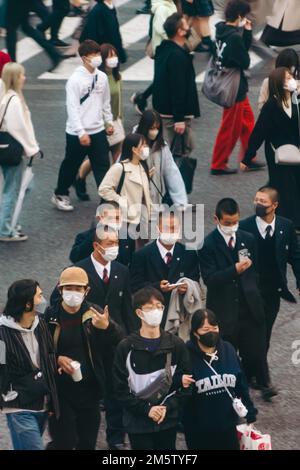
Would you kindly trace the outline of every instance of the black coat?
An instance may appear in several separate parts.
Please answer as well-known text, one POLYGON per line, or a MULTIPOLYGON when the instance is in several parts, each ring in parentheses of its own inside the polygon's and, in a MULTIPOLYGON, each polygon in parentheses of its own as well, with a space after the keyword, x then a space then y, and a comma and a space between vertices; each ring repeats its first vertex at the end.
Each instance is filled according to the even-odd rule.
MULTIPOLYGON (((297 288, 300 289, 300 248, 296 233, 292 222, 289 220, 279 216, 276 216, 275 227, 275 232, 273 236, 275 236, 276 252, 276 260, 280 276, 280 296, 284 299, 291 302, 296 302, 295 298, 288 288, 287 277, 287 264, 291 264, 296 280, 297 288)), ((256 216, 252 216, 240 222, 240 228, 245 231, 251 233, 257 239, 261 236, 256 223, 256 216)))
POLYGON ((216 229, 205 238, 203 247, 199 252, 201 273, 204 281, 207 287, 207 299, 206 306, 210 309, 217 315, 223 336, 232 336, 238 323, 239 317, 239 283, 244 294, 248 308, 251 314, 250 322, 259 325, 264 322, 264 314, 263 303, 259 289, 258 282, 258 275, 256 271, 257 257, 257 250, 254 236, 239 229, 236 235, 236 246, 237 250, 248 249, 253 265, 242 274, 238 275, 235 267, 235 263, 227 246, 224 239, 217 229, 216 229))
MULTIPOLYGON (((96 271, 90 256, 89 257, 77 263, 76 266, 85 270, 88 276, 90 289, 86 299, 87 301, 98 305, 103 309, 107 304, 110 316, 117 324, 123 328, 124 332, 128 334, 136 329, 140 325, 132 309, 131 293, 129 275, 129 269, 116 261, 111 262, 110 283, 107 292, 102 281, 96 271)), ((52 294, 51 299, 51 305, 57 302, 60 297, 57 287, 52 294)))
POLYGON ((87 39, 93 40, 99 44, 108 43, 113 45, 117 50, 120 62, 122 63, 126 62, 126 53, 123 47, 119 28, 119 24, 117 16, 117 12, 115 8, 111 9, 102 1, 98 0, 98 2, 89 13, 83 30, 80 39, 80 43, 87 39))
MULTIPOLYGON (((94 250, 93 245, 94 240, 96 231, 96 227, 93 227, 88 230, 81 232, 77 234, 69 256, 70 261, 75 264, 83 260, 88 257, 92 254, 94 250)), ((130 256, 129 250, 129 246, 126 240, 121 239, 119 242, 119 254, 116 260, 120 263, 126 266, 128 265, 130 256)))
POLYGON ((184 116, 189 116, 200 117, 200 112, 195 77, 195 72, 193 64, 193 57, 182 47, 170 40, 165 40, 157 48, 155 57, 153 90, 153 108, 162 115, 166 115, 173 116, 175 122, 180 122, 184 121, 184 116))
MULTIPOLYGON (((197 252, 193 250, 187 250, 181 243, 176 243, 173 254, 172 262, 166 276, 166 265, 160 254, 156 240, 134 253, 130 269, 131 277, 131 285, 133 293, 146 286, 152 286, 159 290, 161 280, 167 280, 171 283, 176 283, 182 277, 187 277, 198 282, 200 278, 199 264, 197 252)), ((165 313, 167 313, 167 308, 170 298, 171 293, 164 293, 165 303, 165 313)))
POLYGON ((269 171, 269 184, 273 187, 278 190, 280 197, 280 202, 278 214, 293 221, 296 228, 300 227, 300 166, 282 165, 275 164, 275 155, 270 143, 276 148, 282 145, 289 144, 295 145, 299 147, 300 142, 299 133, 299 124, 296 104, 292 106, 292 117, 290 118, 283 109, 279 107, 275 99, 271 97, 263 107, 255 125, 255 127, 249 140, 248 147, 243 163, 248 164, 256 155, 258 150, 265 140, 266 146, 269 171))

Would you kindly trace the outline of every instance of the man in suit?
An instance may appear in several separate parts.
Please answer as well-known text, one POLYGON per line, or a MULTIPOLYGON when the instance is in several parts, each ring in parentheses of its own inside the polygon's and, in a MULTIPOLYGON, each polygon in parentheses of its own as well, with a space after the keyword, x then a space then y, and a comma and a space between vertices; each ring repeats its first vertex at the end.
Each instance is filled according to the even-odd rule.
MULTIPOLYGON (((118 233, 112 228, 106 225, 98 224, 93 244, 93 252, 90 256, 76 264, 76 266, 84 269, 88 276, 89 282, 89 290, 86 297, 87 301, 98 305, 102 308, 108 306, 109 316, 121 327, 126 335, 138 328, 137 320, 132 309, 130 281, 128 268, 115 260, 118 254, 118 233)), ((111 394, 112 384, 108 384, 109 394, 105 401, 106 416, 107 424, 107 439, 110 449, 122 449, 124 446, 124 441, 125 433, 123 429, 122 418, 122 410, 111 394)), ((51 302, 54 302, 57 297, 57 292, 51 296, 51 302)))
MULTIPOLYGON (((120 230, 122 225, 121 218, 121 211, 119 205, 114 201, 105 201, 98 206, 95 217, 96 224, 93 221, 91 228, 76 235, 76 237, 69 256, 72 263, 76 263, 88 257, 92 254, 94 249, 93 246, 96 230, 96 226, 99 223, 106 225, 118 231, 120 230)), ((126 240, 119 240, 119 253, 117 259, 121 264, 128 265, 128 254, 129 248, 126 240)))
POLYGON ((162 322, 162 327, 164 327, 169 303, 172 290, 177 288, 179 293, 183 295, 187 292, 187 285, 173 286, 181 277, 186 277, 198 282, 200 277, 198 257, 196 250, 189 250, 178 241, 180 238, 180 224, 179 219, 175 213, 164 212, 160 212, 158 218, 158 225, 159 235, 157 239, 134 253, 130 267, 132 291, 135 292, 144 287, 149 285, 159 290, 163 293, 165 301, 165 307, 164 316, 162 322))
POLYGON ((224 198, 217 205, 215 215, 216 229, 206 237, 202 248, 199 253, 201 272, 204 282, 207 287, 207 308, 211 309, 217 315, 223 339, 230 341, 239 352, 246 375, 249 381, 255 376, 258 385, 261 389, 263 398, 269 401, 276 392, 270 385, 266 354, 265 317, 262 298, 258 287, 256 244, 253 235, 239 230, 239 221, 240 217, 238 204, 232 198, 224 198))
POLYGON ((266 318, 266 327, 267 347, 269 350, 272 329, 279 311, 281 298, 289 302, 295 303, 297 302, 295 298, 288 288, 287 277, 287 264, 291 264, 296 281, 298 291, 300 294, 300 248, 296 233, 293 224, 290 220, 284 218, 276 215, 276 210, 279 204, 279 195, 276 189, 266 186, 259 189, 255 196, 254 202, 256 214, 240 222, 240 228, 245 231, 253 234, 257 242, 258 252, 258 270, 260 278, 260 288, 263 299, 266 318))

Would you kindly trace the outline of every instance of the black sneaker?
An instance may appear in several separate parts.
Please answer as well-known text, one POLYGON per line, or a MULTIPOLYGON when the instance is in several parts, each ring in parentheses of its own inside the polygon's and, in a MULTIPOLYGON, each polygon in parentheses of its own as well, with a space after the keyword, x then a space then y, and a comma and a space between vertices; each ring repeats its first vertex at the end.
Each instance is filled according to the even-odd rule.
POLYGON ((71 47, 71 44, 65 42, 59 39, 54 39, 56 40, 50 40, 51 44, 55 47, 60 48, 67 48, 71 47))
POLYGON ((82 201, 88 201, 90 200, 90 196, 89 195, 86 191, 86 180, 78 177, 75 182, 74 185, 75 191, 78 198, 79 199, 82 201))
POLYGON ((266 164, 259 162, 253 161, 248 164, 247 163, 247 167, 246 171, 257 171, 261 170, 266 167, 266 164))
POLYGON ((138 113, 138 114, 142 115, 145 110, 147 107, 147 100, 144 98, 142 93, 135 93, 131 96, 130 100, 134 105, 135 108, 138 113))
POLYGON ((223 168, 225 169, 211 169, 210 173, 212 174, 210 175, 228 175, 235 174, 237 173, 237 169, 227 168, 223 168))
POLYGON ((71 58, 76 57, 76 54, 74 53, 70 54, 66 54, 62 55, 62 54, 59 55, 52 60, 52 65, 48 70, 48 72, 52 73, 59 65, 62 61, 71 58))
POLYGON ((261 390, 261 395, 263 400, 267 402, 271 402, 272 397, 278 395, 278 391, 274 387, 270 385, 271 386, 266 387, 262 387, 261 390))

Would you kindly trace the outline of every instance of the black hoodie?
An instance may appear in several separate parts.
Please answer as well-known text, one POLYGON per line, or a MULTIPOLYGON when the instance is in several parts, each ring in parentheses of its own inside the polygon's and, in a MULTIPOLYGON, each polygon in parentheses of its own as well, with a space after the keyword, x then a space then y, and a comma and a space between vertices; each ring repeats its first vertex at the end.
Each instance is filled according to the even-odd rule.
POLYGON ((123 340, 117 347, 113 369, 115 397, 122 403, 124 424, 125 429, 129 434, 157 432, 175 427, 178 425, 178 413, 179 405, 178 400, 189 394, 190 391, 181 389, 182 374, 189 374, 189 369, 188 352, 183 341, 177 337, 165 331, 161 331, 161 337, 158 347, 153 351, 149 350, 146 339, 142 338, 139 332, 135 332, 123 340), (167 355, 170 351, 172 354, 172 360, 171 364, 172 368, 173 380, 169 393, 178 389, 178 392, 175 397, 169 398, 166 402, 167 412, 164 421, 159 425, 147 416, 152 406, 148 401, 136 397, 135 393, 137 393, 144 389, 152 380, 158 376, 165 367, 167 355), (130 390, 129 383, 134 390, 130 390))
POLYGON ((246 97, 248 89, 248 82, 243 71, 248 69, 250 65, 249 49, 252 41, 252 31, 244 29, 242 36, 240 33, 239 28, 228 25, 224 22, 221 22, 216 25, 216 38, 219 48, 222 52, 222 66, 229 68, 238 68, 241 72, 241 79, 236 101, 237 102, 243 101, 246 97))
POLYGON ((185 116, 193 116, 196 118, 200 116, 200 112, 195 77, 195 72, 193 64, 193 58, 191 54, 171 40, 165 40, 156 48, 153 90, 153 108, 162 115, 173 117, 175 122, 183 122, 185 116))

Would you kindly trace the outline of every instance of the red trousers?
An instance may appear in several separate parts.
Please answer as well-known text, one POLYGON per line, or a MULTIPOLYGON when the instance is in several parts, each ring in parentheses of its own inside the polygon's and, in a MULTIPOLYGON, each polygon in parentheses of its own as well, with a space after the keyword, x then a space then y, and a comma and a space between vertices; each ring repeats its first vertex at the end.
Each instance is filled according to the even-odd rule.
POLYGON ((230 156, 238 140, 241 139, 241 146, 240 159, 243 158, 248 146, 248 141, 255 125, 255 119, 248 96, 246 99, 240 102, 235 103, 235 105, 229 108, 224 108, 223 112, 222 121, 216 140, 213 153, 211 169, 224 169, 227 165, 230 156))

